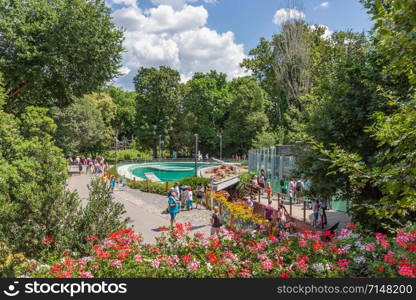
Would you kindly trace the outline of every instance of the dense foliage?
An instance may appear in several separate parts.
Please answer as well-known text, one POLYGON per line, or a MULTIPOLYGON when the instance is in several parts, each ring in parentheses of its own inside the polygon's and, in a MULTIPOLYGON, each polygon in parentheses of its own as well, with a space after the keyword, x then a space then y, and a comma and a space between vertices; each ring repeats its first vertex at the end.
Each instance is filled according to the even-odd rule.
POLYGON ((351 225, 336 237, 328 233, 313 233, 308 231, 292 234, 282 231, 279 238, 265 235, 261 233, 235 232, 222 229, 220 236, 207 236, 201 233, 189 235, 191 224, 177 224, 159 239, 156 244, 143 244, 140 236, 128 229, 120 230, 109 234, 102 242, 95 235, 86 238, 91 250, 88 256, 81 257, 67 254, 56 260, 50 259, 23 265, 19 273, 24 276, 65 278, 70 277, 86 278, 97 277, 130 277, 204 278, 211 277, 218 278, 251 277, 266 278, 345 277, 416 277, 415 252, 416 231, 399 231, 393 239, 379 233, 362 235, 351 225), (326 238, 331 238, 330 242, 325 242, 326 238))
POLYGON ((0 0, 0 71, 5 75, 5 82, 9 97, 6 108, 9 112, 16 108, 22 110, 26 105, 51 106, 55 105, 61 107, 72 102, 74 97, 80 97, 88 93, 94 92, 99 87, 104 85, 118 74, 119 63, 121 59, 123 34, 112 22, 109 9, 102 0, 93 1, 83 0, 24 0, 20 1, 0 0))

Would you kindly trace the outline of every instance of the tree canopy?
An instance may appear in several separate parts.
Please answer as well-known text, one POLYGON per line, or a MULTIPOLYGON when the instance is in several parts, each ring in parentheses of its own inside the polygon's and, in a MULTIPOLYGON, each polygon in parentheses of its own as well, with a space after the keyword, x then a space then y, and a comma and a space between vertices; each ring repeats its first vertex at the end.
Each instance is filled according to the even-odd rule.
POLYGON ((85 0, 24 0, 20 1, 0 0, 0 70, 4 75, 5 84, 8 91, 8 101, 6 109, 11 110, 17 108, 22 111, 26 105, 57 106, 61 107, 69 104, 73 101, 73 97, 79 97, 95 91, 117 75, 122 51, 123 32, 114 25, 110 15, 111 11, 102 0, 93 1, 85 0))

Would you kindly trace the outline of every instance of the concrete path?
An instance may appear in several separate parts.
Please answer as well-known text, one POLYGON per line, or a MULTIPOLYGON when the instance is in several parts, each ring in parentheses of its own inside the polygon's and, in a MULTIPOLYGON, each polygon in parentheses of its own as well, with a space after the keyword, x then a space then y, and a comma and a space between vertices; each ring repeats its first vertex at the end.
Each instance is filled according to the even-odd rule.
MULTIPOLYGON (((164 212, 168 206, 167 201, 167 197, 143 192, 125 187, 123 188, 115 188, 114 195, 114 199, 124 205, 126 212, 126 216, 132 220, 131 224, 136 232, 141 233, 145 243, 153 243, 156 237, 162 233, 157 230, 161 226, 170 226, 170 215, 164 212)), ((202 232, 209 235, 210 229, 210 212, 204 208, 200 208, 189 211, 181 211, 177 216, 177 223, 191 222, 193 228, 193 232, 202 232)), ((82 201, 83 205, 86 205, 88 200, 88 190, 87 186, 91 179, 94 175, 76 174, 76 166, 70 169, 71 176, 68 180, 68 189, 77 191, 82 201)))

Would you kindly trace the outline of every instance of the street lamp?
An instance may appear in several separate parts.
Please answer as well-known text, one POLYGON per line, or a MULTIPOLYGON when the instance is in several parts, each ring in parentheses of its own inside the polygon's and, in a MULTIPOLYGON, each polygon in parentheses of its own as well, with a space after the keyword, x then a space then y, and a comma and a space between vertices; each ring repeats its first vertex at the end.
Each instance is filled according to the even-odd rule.
POLYGON ((118 129, 115 136, 115 155, 116 153, 115 166, 117 170, 118 156, 118 129))
POLYGON ((222 135, 216 135, 219 137, 220 141, 220 155, 219 159, 222 160, 222 135))
POLYGON ((161 159, 162 154, 161 143, 161 135, 159 135, 159 162, 161 159))
POLYGON ((195 138, 195 175, 197 178, 197 168, 198 152, 198 134, 194 134, 195 138))

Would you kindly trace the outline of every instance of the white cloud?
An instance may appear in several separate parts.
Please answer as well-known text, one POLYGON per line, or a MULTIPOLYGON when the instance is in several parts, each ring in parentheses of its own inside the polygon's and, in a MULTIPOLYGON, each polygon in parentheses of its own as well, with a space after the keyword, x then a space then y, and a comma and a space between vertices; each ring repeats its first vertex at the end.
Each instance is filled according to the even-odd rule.
POLYGON ((318 25, 311 25, 310 28, 315 31, 316 29, 317 31, 318 27, 323 27, 325 30, 323 34, 322 33, 322 38, 325 39, 329 39, 333 33, 334 32, 330 30, 328 26, 320 24, 318 25))
POLYGON ((212 68, 225 73, 231 78, 247 75, 239 65, 245 57, 243 45, 236 43, 233 32, 219 33, 207 27, 208 11, 202 6, 193 6, 185 4, 182 8, 175 10, 171 5, 162 5, 143 11, 138 7, 131 5, 113 10, 112 15, 116 24, 125 29, 125 40, 123 45, 126 51, 123 57, 123 70, 126 75, 119 78, 115 84, 132 87, 132 79, 139 67, 157 67, 161 65, 166 65, 178 70, 183 81, 190 79, 195 72, 209 72, 212 68))
MULTIPOLYGON (((195 3, 199 1, 197 0, 149 0, 155 5, 168 5, 175 9, 176 10, 178 10, 182 8, 188 3, 195 3)), ((204 2, 208 4, 213 4, 217 2, 217 0, 201 0, 204 2)))
POLYGON ((323 2, 318 5, 319 6, 314 7, 314 10, 323 9, 325 9, 329 7, 329 2, 323 2))
POLYGON ((137 1, 135 0, 106 0, 107 5, 110 6, 113 4, 117 4, 127 6, 136 7, 137 9, 137 1))
POLYGON ((288 8, 282 8, 278 10, 277 10, 275 14, 273 19, 273 23, 277 24, 281 24, 286 22, 292 19, 303 19, 305 18, 305 14, 301 11, 296 9, 288 8))

